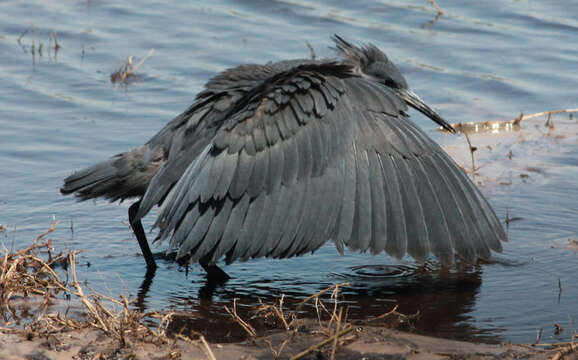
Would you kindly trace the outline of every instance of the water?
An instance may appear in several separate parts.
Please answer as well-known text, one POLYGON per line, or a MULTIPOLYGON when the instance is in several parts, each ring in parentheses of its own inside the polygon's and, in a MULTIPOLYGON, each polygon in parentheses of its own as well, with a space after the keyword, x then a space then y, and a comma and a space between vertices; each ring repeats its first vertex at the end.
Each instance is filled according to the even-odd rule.
MULTIPOLYGON (((81 249, 79 275, 93 287, 112 295, 122 292, 138 295, 145 267, 136 242, 126 222, 128 204, 108 204, 104 201, 78 203, 57 193, 63 177, 79 169, 144 142, 173 117, 188 106, 204 83, 217 72, 236 64, 311 56, 306 40, 320 57, 331 56, 329 37, 335 32, 351 40, 371 41, 380 47, 398 64, 414 91, 452 122, 498 120, 551 109, 577 107, 578 20, 578 3, 567 1, 486 1, 480 4, 446 0, 441 5, 446 13, 438 19, 427 1, 354 2, 262 1, 227 1, 117 3, 106 1, 7 1, 0 3, 0 223, 8 228, 0 237, 7 248, 25 246, 52 222, 53 217, 63 221, 52 236, 57 247, 81 249), (156 51, 139 69, 139 80, 127 86, 112 85, 109 77, 130 54, 142 58, 152 47, 156 51), (61 48, 49 50, 50 32, 55 31, 61 48)), ((576 121, 563 114, 554 119, 564 119, 565 138, 540 134, 547 132, 531 126, 533 137, 523 132, 492 141, 491 163, 481 171, 493 181, 483 181, 482 188, 501 218, 518 217, 509 227, 510 241, 495 263, 448 272, 430 264, 428 269, 416 268, 410 260, 399 265, 389 257, 349 254, 341 258, 330 243, 313 256, 284 260, 257 260, 225 267, 234 279, 207 299, 202 270, 196 265, 187 270, 163 259, 148 291, 136 305, 142 308, 187 310, 184 322, 208 333, 216 339, 223 339, 222 324, 231 325, 221 306, 238 297, 241 309, 255 305, 259 297, 271 302, 285 293, 293 302, 337 282, 350 281, 352 285, 342 290, 343 300, 349 304, 352 320, 385 313, 397 302, 402 313, 421 312, 422 317, 414 323, 417 332, 450 338, 491 341, 533 342, 538 328, 544 328, 544 340, 568 340, 578 314, 578 282, 575 277, 578 257, 563 245, 578 234, 578 150, 576 121), (561 323, 565 330, 554 336, 553 323, 561 323), (513 150, 511 163, 504 154, 513 150), (559 297, 558 279, 564 288, 559 297)), ((414 119, 446 147, 461 145, 464 139, 433 133, 433 123, 413 112, 414 119)), ((228 339, 237 340, 243 334, 235 329, 228 339)), ((150 227, 155 213, 145 218, 145 227, 150 227)))

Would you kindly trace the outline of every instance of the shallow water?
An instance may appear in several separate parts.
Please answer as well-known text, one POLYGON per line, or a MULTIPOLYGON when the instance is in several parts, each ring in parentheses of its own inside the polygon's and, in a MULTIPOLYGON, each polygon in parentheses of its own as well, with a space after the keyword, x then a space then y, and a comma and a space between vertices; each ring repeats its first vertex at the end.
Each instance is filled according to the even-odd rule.
MULTIPOLYGON (((329 37, 335 32, 350 40, 374 42, 396 62, 415 92, 451 122, 500 120, 544 110, 578 107, 578 47, 574 44, 578 34, 578 3, 567 1, 486 1, 481 4, 448 0, 440 4, 446 13, 438 18, 426 0, 376 2, 241 1, 161 2, 119 3, 104 1, 1 1, 0 5, 0 223, 8 228, 0 237, 7 248, 26 245, 56 218, 63 221, 52 236, 57 246, 83 250, 79 271, 92 287, 113 295, 122 292, 138 295, 145 268, 138 246, 126 224, 128 204, 108 204, 103 201, 79 203, 58 193, 62 178, 79 169, 144 142, 174 116, 187 107, 204 83, 215 73, 236 64, 310 56, 307 40, 320 58, 331 56, 329 37), (109 77, 130 54, 141 58, 153 47, 156 51, 139 69, 139 80, 127 86, 112 85, 109 77), (56 31, 60 49, 49 49, 50 32, 56 31)), ((341 257, 330 243, 314 255, 285 260, 257 260, 225 267, 234 279, 207 298, 203 272, 197 265, 187 270, 167 260, 159 260, 160 268, 138 306, 149 309, 176 308, 193 314, 182 321, 203 328, 217 340, 225 337, 219 326, 230 323, 221 306, 238 297, 240 306, 253 307, 259 298, 272 301, 285 293, 289 299, 300 299, 337 282, 349 281, 352 285, 342 290, 343 298, 350 306, 350 318, 359 319, 383 313, 399 302, 401 313, 422 312, 414 325, 417 332, 451 338, 533 343, 538 328, 544 328, 543 340, 568 340, 578 314, 577 255, 564 247, 568 239, 578 237, 578 150, 576 121, 563 114, 553 118, 565 125, 549 136, 541 120, 530 123, 518 133, 493 140, 482 175, 482 188, 501 219, 520 217, 509 225, 510 241, 495 263, 449 272, 438 269, 434 263, 424 270, 408 260, 400 264, 389 257, 349 254, 341 257), (561 323, 565 330, 554 336, 553 323, 561 323), (564 289, 559 297, 558 278, 564 289), (512 160, 505 156, 512 149, 512 160)), ((413 112, 414 119, 448 148, 464 144, 464 138, 435 134, 433 123, 413 112)), ((145 226, 152 225, 153 213, 145 219, 145 226)), ((234 330, 231 339, 243 336, 234 330)))

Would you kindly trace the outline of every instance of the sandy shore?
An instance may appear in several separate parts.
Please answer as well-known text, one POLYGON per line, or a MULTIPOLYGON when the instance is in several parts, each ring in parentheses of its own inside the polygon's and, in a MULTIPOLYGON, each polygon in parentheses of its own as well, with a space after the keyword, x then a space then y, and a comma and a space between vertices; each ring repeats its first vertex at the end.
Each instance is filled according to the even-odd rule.
MULTIPOLYGON (((317 328, 318 324, 305 320, 296 332, 276 332, 241 343, 233 344, 204 344, 200 341, 189 342, 182 340, 177 340, 161 345, 149 343, 128 341, 124 346, 100 330, 89 329, 51 334, 46 336, 27 338, 27 334, 0 334, 0 359, 128 359, 213 359, 225 360, 248 359, 274 359, 277 352, 279 359, 289 359, 328 338, 311 330, 317 328)), ((479 344, 448 340, 402 332, 378 327, 356 327, 348 334, 343 336, 335 351, 335 359, 553 359, 564 349, 547 350, 521 345, 495 345, 479 344)), ((301 359, 330 359, 333 347, 331 342, 325 346, 304 355, 301 359)), ((578 353, 565 355, 564 359, 578 359, 578 353)))

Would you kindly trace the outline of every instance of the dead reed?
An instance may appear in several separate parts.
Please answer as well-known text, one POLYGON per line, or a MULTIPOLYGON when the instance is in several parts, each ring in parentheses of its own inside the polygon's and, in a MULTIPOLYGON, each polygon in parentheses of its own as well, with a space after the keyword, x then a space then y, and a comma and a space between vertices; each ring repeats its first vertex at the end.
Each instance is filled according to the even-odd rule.
POLYGON ((134 65, 133 64, 135 57, 131 55, 125 61, 118 69, 111 74, 110 79, 111 83, 120 83, 126 85, 133 81, 137 78, 137 71, 140 66, 154 53, 155 49, 153 47, 139 62, 134 65))

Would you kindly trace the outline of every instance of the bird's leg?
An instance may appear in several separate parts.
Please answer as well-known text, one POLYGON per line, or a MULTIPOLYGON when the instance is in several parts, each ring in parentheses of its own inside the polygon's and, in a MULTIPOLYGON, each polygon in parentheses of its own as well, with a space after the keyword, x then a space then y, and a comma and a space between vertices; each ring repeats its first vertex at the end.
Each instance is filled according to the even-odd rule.
POLYGON ((140 205, 140 201, 137 201, 130 206, 128 211, 129 217, 129 221, 132 229, 137 239, 146 262, 147 266, 147 273, 155 270, 157 266, 154 259, 153 255, 148 244, 144 230, 140 219, 135 221, 135 217, 138 211, 140 205))
POLYGON ((207 282, 215 284, 222 284, 229 280, 230 276, 227 274, 215 264, 209 264, 207 260, 201 259, 199 262, 200 264, 207 273, 207 282))

